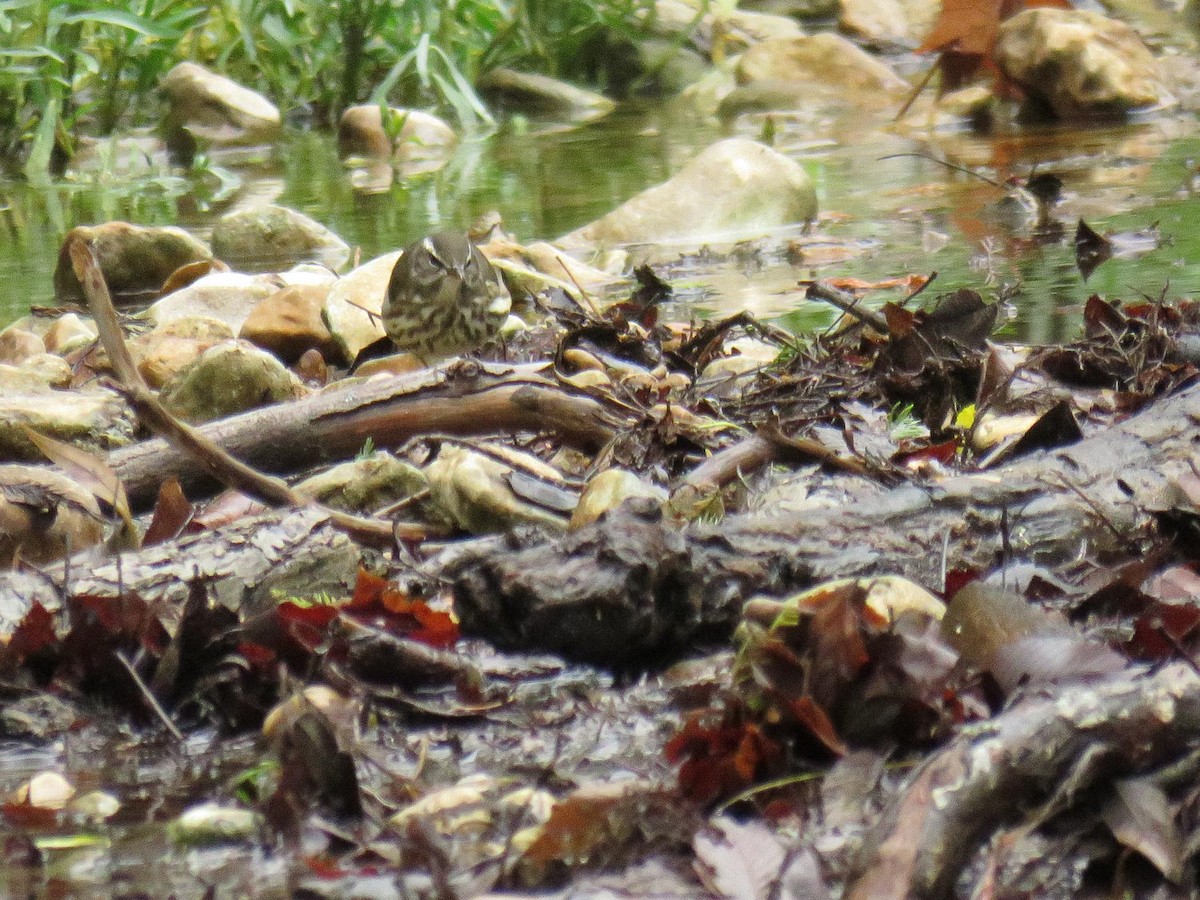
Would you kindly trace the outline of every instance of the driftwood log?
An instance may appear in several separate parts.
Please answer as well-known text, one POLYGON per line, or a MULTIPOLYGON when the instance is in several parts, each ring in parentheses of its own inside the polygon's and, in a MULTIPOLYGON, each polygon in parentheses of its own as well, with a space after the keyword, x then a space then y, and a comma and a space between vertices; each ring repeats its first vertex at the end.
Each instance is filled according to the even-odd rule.
POLYGON ((464 627, 510 648, 551 650, 569 657, 617 665, 659 651, 681 649, 705 634, 726 632, 737 620, 743 601, 756 592, 779 593, 826 578, 864 574, 900 574, 939 590, 944 566, 994 568, 1003 553, 1010 561, 1032 561, 1055 569, 1087 558, 1100 561, 1134 557, 1155 537, 1155 513, 1170 505, 1174 479, 1190 470, 1200 436, 1200 386, 1194 386, 1070 447, 1035 454, 993 471, 886 489, 856 479, 851 501, 804 513, 731 516, 717 525, 678 526, 645 507, 629 508, 568 536, 522 549, 497 545, 456 563, 455 599, 464 627))
MULTIPOLYGON (((369 439, 378 447, 393 447, 422 434, 474 435, 519 432, 550 432, 568 444, 594 450, 611 439, 617 429, 631 424, 628 412, 579 392, 565 388, 540 365, 517 366, 457 361, 443 366, 396 377, 347 382, 300 400, 258 409, 203 426, 199 431, 239 460, 267 473, 286 474, 326 462, 352 458, 369 439)), ((113 451, 106 460, 123 482, 134 508, 145 508, 152 503, 160 484, 174 475, 191 496, 215 485, 193 459, 158 438, 113 451)))

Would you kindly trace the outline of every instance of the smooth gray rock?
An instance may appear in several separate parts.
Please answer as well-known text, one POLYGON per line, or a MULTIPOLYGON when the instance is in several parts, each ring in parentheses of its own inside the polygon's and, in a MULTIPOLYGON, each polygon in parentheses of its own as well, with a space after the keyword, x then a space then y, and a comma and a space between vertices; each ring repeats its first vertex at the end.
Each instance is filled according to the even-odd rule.
POLYGON ((799 163, 762 144, 742 138, 731 138, 712 144, 667 181, 642 192, 603 217, 560 238, 556 243, 569 250, 666 241, 702 241, 806 222, 816 218, 817 198, 810 178, 799 163))
POLYGON ((490 102, 500 107, 525 113, 563 117, 575 122, 588 121, 607 115, 614 109, 616 103, 604 96, 544 75, 521 72, 505 68, 496 68, 488 72, 478 80, 477 89, 490 102))
POLYGON ((273 141, 281 129, 281 117, 277 107, 260 94, 193 62, 181 62, 162 78, 159 88, 168 101, 167 132, 178 132, 181 128, 208 144, 223 145, 255 144, 273 141))

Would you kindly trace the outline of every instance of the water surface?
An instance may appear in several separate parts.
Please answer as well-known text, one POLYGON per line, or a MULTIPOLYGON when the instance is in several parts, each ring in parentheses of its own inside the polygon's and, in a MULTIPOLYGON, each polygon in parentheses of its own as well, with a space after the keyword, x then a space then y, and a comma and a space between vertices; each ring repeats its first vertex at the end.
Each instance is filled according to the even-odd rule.
MULTIPOLYGON (((886 116, 861 117, 849 108, 818 116, 772 118, 775 146, 805 165, 817 186, 822 215, 813 234, 801 236, 796 228, 703 255, 690 248, 658 248, 653 255, 678 290, 677 316, 725 314, 745 309, 801 330, 829 324, 832 311, 803 301, 797 282, 806 277, 852 277, 870 281, 938 272, 931 296, 966 285, 1005 301, 1009 334, 1041 342, 1072 336, 1078 327, 1078 308, 1091 292, 1132 301, 1143 295, 1195 295, 1200 289, 1199 139, 1194 118, 1166 115, 1118 126, 1029 128, 1000 136, 892 125, 886 116), (1075 266, 1072 235, 1081 216, 1098 231, 1137 231, 1157 223, 1164 237, 1162 247, 1140 258, 1109 260, 1084 283, 1075 266), (1064 181, 1064 199, 1053 212, 1062 234, 1048 237, 1007 207, 1004 188, 935 162, 944 158, 997 182, 1052 171, 1064 181)), ((11 321, 35 305, 53 304, 51 278, 62 237, 71 226, 120 219, 145 224, 177 224, 205 238, 215 219, 236 206, 260 200, 278 202, 306 212, 344 237, 366 259, 405 244, 436 227, 463 227, 487 210, 500 210, 506 227, 521 240, 550 239, 600 216, 640 190, 663 180, 708 143, 733 133, 756 138, 764 129, 763 115, 724 127, 674 106, 631 108, 577 129, 512 122, 494 135, 466 139, 444 170, 396 181, 380 194, 361 191, 336 157, 330 134, 291 130, 278 147, 232 164, 223 161, 191 174, 156 166, 132 175, 117 165, 106 172, 78 174, 45 187, 0 181, 0 322, 11 321)))

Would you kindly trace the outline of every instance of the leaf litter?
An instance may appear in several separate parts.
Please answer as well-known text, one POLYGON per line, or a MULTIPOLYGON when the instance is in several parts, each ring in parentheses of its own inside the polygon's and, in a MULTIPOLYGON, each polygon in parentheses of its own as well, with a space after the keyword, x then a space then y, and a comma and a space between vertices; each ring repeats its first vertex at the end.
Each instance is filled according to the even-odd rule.
MULTIPOLYGON (((114 600, 64 592, 62 611, 32 604, 0 651, 6 736, 45 738, 55 727, 36 727, 36 699, 53 696, 73 735, 66 784, 101 785, 124 800, 104 821, 109 838, 135 848, 156 825, 175 821, 174 856, 160 883, 186 884, 182 824, 218 835, 210 863, 223 872, 251 860, 259 846, 302 848, 289 862, 256 868, 264 883, 326 897, 367 887, 405 895, 460 896, 563 885, 640 884, 728 897, 790 896, 791 884, 819 894, 850 875, 869 820, 918 762, 1052 683, 1098 682, 1144 661, 1192 660, 1200 646, 1193 492, 1182 478, 1177 499, 1163 507, 1162 565, 1139 573, 1111 571, 1092 561, 1087 591, 1051 572, 1029 578, 1020 592, 983 588, 1006 564, 935 586, 948 604, 878 608, 869 601, 879 578, 825 584, 806 594, 755 598, 738 617, 734 655, 712 646, 708 671, 665 668, 657 658, 609 671, 552 657, 500 652, 464 633, 443 584, 410 593, 396 579, 363 571, 351 597, 293 597, 263 611, 231 609, 197 579, 182 610, 164 610, 131 591, 114 600), (175 790, 144 786, 152 756, 175 790), (200 827, 193 806, 200 797, 216 800, 200 827), (974 593, 990 599, 985 609, 959 612, 974 593), (1029 599, 1051 607, 1052 614, 1025 617, 1029 599)), ((768 461, 806 459, 825 476, 849 462, 886 484, 974 471, 985 462, 970 440, 982 414, 1037 410, 1032 423, 1004 451, 1010 458, 1070 444, 1196 381, 1186 337, 1200 328, 1192 301, 1089 299, 1080 340, 1053 349, 1025 349, 1003 362, 991 341, 999 309, 972 290, 949 291, 918 308, 888 302, 873 323, 849 314, 829 333, 802 341, 744 315, 687 328, 664 323, 660 307, 671 287, 646 268, 633 295, 604 318, 575 312, 557 338, 556 366, 571 375, 594 363, 620 378, 602 390, 639 419, 605 450, 611 460, 671 485, 700 463, 758 435, 772 436, 768 461), (740 338, 772 347, 771 361, 713 373, 711 363, 737 358, 740 338)), ((1121 854, 1131 851, 1171 884, 1185 883, 1195 855, 1195 793, 1164 773, 1114 781, 1098 805, 1071 804, 996 835, 963 866, 977 884, 1154 883, 1121 854)), ((9 833, 60 845, 10 843, 17 879, 49 877, 83 820, 69 805, 34 801, 37 772, 3 809, 9 833)), ((155 533, 166 539, 188 528, 220 527, 167 489, 156 513, 155 533)), ((742 509, 772 473, 768 466, 709 484, 723 511, 742 509)), ((892 283, 831 285, 849 293, 929 284, 923 276, 892 283)), ((148 876, 127 865, 114 875, 144 892, 148 876)), ((542 487, 522 481, 520 491, 541 496, 542 487)), ((546 459, 559 448, 533 446, 546 459)))

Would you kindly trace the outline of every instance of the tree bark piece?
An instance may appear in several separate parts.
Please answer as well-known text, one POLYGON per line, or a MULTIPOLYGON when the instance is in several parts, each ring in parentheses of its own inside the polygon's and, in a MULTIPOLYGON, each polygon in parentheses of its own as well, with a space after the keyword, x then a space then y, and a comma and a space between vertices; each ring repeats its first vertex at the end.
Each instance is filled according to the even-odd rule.
POLYGON ((309 508, 247 517, 215 531, 191 535, 134 553, 124 553, 94 565, 86 555, 68 564, 59 563, 39 573, 13 571, 0 573, 0 636, 7 637, 36 601, 52 612, 59 610, 64 589, 76 595, 114 597, 133 592, 149 602, 182 608, 192 580, 205 579, 214 598, 234 609, 257 608, 270 601, 272 589, 308 597, 319 591, 342 595, 352 589, 361 555, 359 548, 324 517, 309 508))
POLYGON ((728 633, 735 604, 724 602, 728 596, 744 594, 758 585, 785 585, 794 579, 769 570, 770 564, 746 556, 735 567, 721 548, 710 555, 711 543, 687 539, 681 530, 666 525, 655 501, 636 500, 626 504, 603 528, 589 527, 567 536, 564 540, 515 553, 507 547, 489 551, 485 561, 466 560, 467 569, 455 583, 456 608, 465 632, 474 632, 503 648, 547 650, 572 658, 617 666, 662 649, 671 649, 707 630, 719 634, 728 633))
POLYGON ((901 574, 936 591, 941 588, 943 549, 948 566, 993 569, 1006 543, 1014 559, 1061 567, 1082 558, 1117 559, 1136 555, 1154 533, 1154 511, 1161 509, 1173 479, 1188 471, 1200 433, 1200 386, 1194 386, 1070 447, 1026 457, 998 471, 956 476, 925 486, 910 484, 887 490, 863 479, 840 478, 852 498, 841 505, 799 513, 731 517, 716 525, 681 526, 640 512, 620 511, 563 538, 514 552, 511 546, 483 551, 456 563, 455 599, 465 628, 513 649, 548 649, 569 657, 619 665, 649 653, 681 648, 703 633, 725 632, 737 621, 742 603, 755 592, 779 593, 828 578, 868 574, 901 574))
POLYGON ((1031 695, 984 724, 967 730, 920 766, 868 836, 846 895, 849 900, 876 900, 947 897, 979 844, 996 828, 1026 808, 1053 795, 1068 779, 1076 793, 1103 779, 1145 771, 1191 750, 1200 736, 1200 676, 1188 663, 1175 663, 1152 673, 1140 666, 1101 681, 1055 688, 1054 694, 1031 695))

